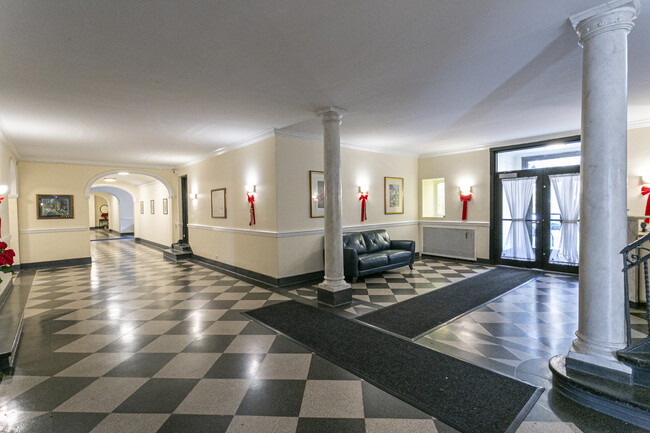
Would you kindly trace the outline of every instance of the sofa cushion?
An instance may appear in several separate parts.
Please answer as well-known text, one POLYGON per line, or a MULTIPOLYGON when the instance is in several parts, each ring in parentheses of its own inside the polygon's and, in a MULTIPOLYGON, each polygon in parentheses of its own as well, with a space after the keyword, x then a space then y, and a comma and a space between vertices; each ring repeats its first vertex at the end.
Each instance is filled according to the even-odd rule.
POLYGON ((359 232, 349 233, 343 234, 343 248, 348 248, 356 250, 358 255, 363 254, 368 252, 363 236, 359 232))
POLYGON ((384 266, 388 265, 388 256, 383 252, 377 252, 375 253, 370 253, 359 256, 359 270, 366 270, 384 266))
POLYGON ((411 252, 404 250, 387 250, 383 252, 387 255, 390 264, 397 263, 402 263, 409 264, 411 257, 411 252))
POLYGON ((369 253, 373 253, 379 251, 388 250, 390 247, 390 238, 386 230, 374 230, 372 231, 361 232, 365 241, 365 244, 369 253))

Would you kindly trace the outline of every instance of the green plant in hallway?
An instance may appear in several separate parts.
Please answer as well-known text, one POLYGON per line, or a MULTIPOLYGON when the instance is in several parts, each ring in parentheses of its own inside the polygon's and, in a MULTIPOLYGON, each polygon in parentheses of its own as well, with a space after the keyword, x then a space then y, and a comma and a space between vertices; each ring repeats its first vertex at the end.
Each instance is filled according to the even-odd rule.
MULTIPOLYGON (((0 270, 4 273, 13 273, 13 266, 15 254, 14 250, 6 248, 8 245, 4 242, 0 242, 0 270)), ((0 279, 0 283, 3 281, 0 279)))

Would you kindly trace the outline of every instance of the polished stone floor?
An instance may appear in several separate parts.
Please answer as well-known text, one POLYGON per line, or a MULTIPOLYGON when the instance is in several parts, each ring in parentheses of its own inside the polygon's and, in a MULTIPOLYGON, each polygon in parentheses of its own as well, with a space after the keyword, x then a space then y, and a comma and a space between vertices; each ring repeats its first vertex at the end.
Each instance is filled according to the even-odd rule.
MULTIPOLYGON (((243 316, 241 312, 299 296, 296 287, 275 292, 189 262, 171 263, 163 260, 161 253, 130 241, 92 242, 93 265, 50 270, 24 271, 18 275, 21 285, 31 286, 22 339, 14 368, 0 383, 0 432, 296 432, 453 432, 451 428, 243 316)), ((422 338, 418 343, 496 371, 548 387, 545 357, 565 352, 575 326, 575 279, 550 273, 422 338)), ((577 406, 547 390, 520 427, 519 432, 634 432, 638 429, 577 406)), ((403 275, 438 266, 437 261, 419 261, 413 272, 406 268, 396 270, 403 275)), ((643 328, 639 318, 635 336, 641 336, 643 328)), ((444 261, 446 267, 467 265, 444 261)))

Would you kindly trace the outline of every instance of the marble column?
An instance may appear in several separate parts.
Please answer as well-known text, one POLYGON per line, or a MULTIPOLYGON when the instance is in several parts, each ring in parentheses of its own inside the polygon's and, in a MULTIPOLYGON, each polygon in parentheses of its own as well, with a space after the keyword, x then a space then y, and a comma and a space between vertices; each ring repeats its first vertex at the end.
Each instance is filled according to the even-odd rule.
POLYGON ((351 302, 351 286, 345 282, 343 268, 342 223, 342 212, 341 199, 342 195, 341 174, 340 139, 340 133, 339 129, 342 117, 345 111, 335 107, 326 107, 316 113, 321 117, 324 130, 324 169, 325 191, 324 241, 325 253, 325 271, 324 280, 318 287, 318 301, 325 304, 335 306, 351 302))
POLYGON ((627 38, 640 7, 639 0, 614 0, 570 17, 571 22, 579 36, 579 43, 583 48, 582 103, 582 156, 581 171, 582 183, 580 217, 579 327, 567 360, 567 367, 583 369, 585 363, 625 372, 627 368, 616 361, 615 352, 626 346, 624 295, 621 250, 626 244, 627 208, 626 198, 627 166, 627 38))

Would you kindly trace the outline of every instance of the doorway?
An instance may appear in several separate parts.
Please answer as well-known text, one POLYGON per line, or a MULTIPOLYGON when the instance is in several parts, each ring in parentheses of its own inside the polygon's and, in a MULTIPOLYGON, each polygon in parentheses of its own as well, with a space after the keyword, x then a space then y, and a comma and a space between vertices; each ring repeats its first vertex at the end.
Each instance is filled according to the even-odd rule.
POLYGON ((572 137, 558 142, 546 142, 492 151, 492 195, 491 256, 492 261, 500 264, 573 273, 577 273, 579 268, 580 151, 579 137, 572 137))

